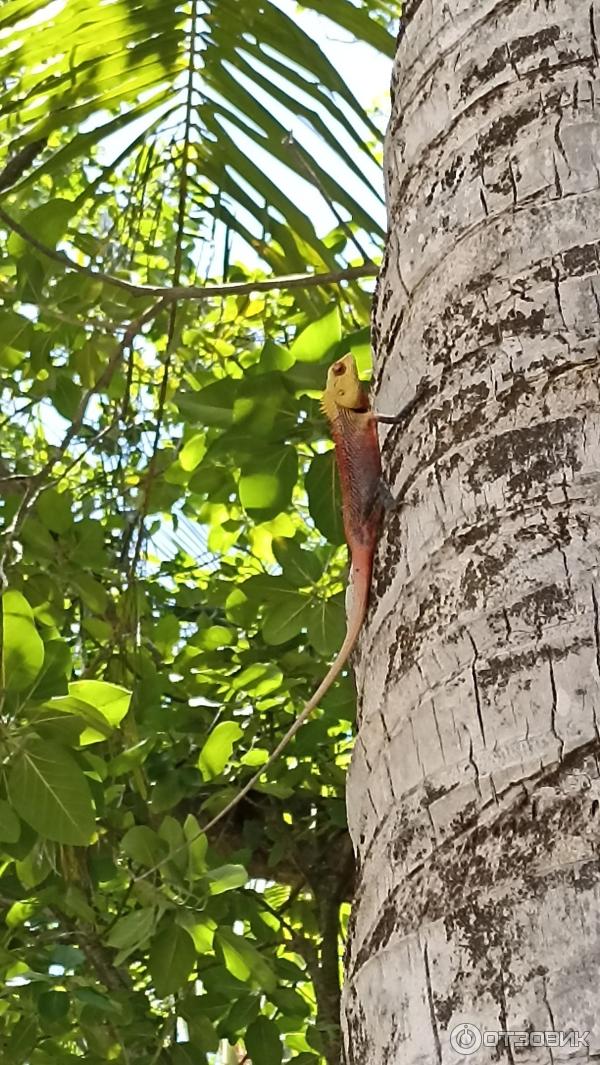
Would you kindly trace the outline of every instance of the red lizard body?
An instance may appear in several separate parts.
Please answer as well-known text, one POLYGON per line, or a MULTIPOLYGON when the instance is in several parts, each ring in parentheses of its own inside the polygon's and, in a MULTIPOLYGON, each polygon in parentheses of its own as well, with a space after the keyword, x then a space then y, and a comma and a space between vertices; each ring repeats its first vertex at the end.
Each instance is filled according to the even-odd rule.
POLYGON ((352 601, 348 617, 346 636, 335 659, 323 680, 264 764, 225 807, 202 830, 207 831, 231 811, 256 784, 262 775, 276 760, 321 700, 343 669, 357 641, 367 610, 374 554, 383 516, 385 495, 382 491, 380 453, 376 428, 376 421, 397 422, 396 418, 375 415, 370 408, 368 397, 359 379, 353 355, 345 355, 330 367, 321 406, 330 424, 341 483, 344 529, 351 556, 352 601))

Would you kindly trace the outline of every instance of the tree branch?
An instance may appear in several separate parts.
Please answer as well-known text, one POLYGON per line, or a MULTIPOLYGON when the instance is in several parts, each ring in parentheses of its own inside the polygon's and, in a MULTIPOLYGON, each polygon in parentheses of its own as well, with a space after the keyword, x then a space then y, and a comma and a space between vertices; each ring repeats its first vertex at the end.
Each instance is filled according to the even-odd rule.
POLYGON ((278 289, 310 288, 322 285, 336 284, 342 281, 375 276, 378 272, 378 266, 371 263, 318 274, 305 274, 283 275, 260 280, 199 286, 185 286, 175 285, 170 287, 139 285, 78 263, 63 252, 51 248, 40 241, 0 207, 0 221, 44 256, 61 264, 65 269, 73 271, 127 292, 134 296, 159 298, 164 304, 180 300, 200 300, 238 295, 246 295, 259 291, 270 291, 278 289))
POLYGON ((6 165, 0 173, 0 191, 6 190, 16 183, 47 143, 47 137, 43 137, 26 145, 18 152, 10 158, 6 165))

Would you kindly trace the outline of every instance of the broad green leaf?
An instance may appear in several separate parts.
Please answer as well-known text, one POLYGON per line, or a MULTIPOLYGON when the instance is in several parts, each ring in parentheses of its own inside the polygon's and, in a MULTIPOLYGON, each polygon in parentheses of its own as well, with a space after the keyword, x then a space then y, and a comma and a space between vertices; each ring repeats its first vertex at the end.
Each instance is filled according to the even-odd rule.
MULTIPOLYGON (((80 888, 73 884, 69 884, 65 891, 61 889, 56 905, 69 916, 78 918, 88 924, 93 925, 96 919, 95 912, 88 902, 84 893, 80 888)), ((67 963, 65 967, 69 968, 73 967, 73 956, 67 957, 67 963)), ((57 964, 65 964, 59 960, 56 949, 52 956, 57 958, 57 964)), ((83 964, 83 959, 79 956, 78 965, 83 964)), ((70 948, 71 952, 77 948, 70 948)), ((66 951, 70 949, 65 946, 66 951)))
POLYGON ((30 900, 25 902, 18 901, 13 903, 6 912, 5 918, 5 922, 8 928, 13 929, 23 924, 32 917, 36 910, 37 906, 35 901, 30 900))
POLYGON ((52 532, 60 535, 66 533, 71 527, 73 523, 72 508, 72 499, 68 493, 49 488, 40 497, 37 508, 40 519, 45 526, 52 532))
POLYGON ((257 994, 250 992, 247 995, 237 998, 227 1015, 226 1022, 226 1031, 231 1041, 237 1041, 237 1037, 245 1032, 249 1024, 255 1021, 260 1012, 260 999, 257 994))
POLYGON ((228 378, 211 384, 196 392, 181 392, 176 395, 175 402, 181 413, 193 424, 204 426, 217 426, 221 428, 226 428, 231 424, 233 416, 233 407, 236 390, 236 382, 232 379, 228 378))
POLYGON ((0 842, 16 843, 20 837, 21 831, 21 825, 19 819, 7 801, 0 798, 0 842))
POLYGON ((8 791, 10 800, 20 817, 44 837, 63 844, 84 845, 89 843, 95 831, 94 811, 87 779, 71 755, 57 744, 32 738, 20 750, 14 758, 8 776, 8 791))
POLYGON ((9 590, 5 592, 2 598, 3 622, 2 677, 5 690, 20 692, 32 685, 41 670, 44 659, 44 647, 43 642, 36 629, 32 610, 24 596, 18 591, 9 590))
POLYGON ((341 323, 339 310, 336 306, 319 320, 311 323, 298 335, 291 346, 290 353, 295 360, 301 362, 322 362, 331 350, 341 339, 341 323))
POLYGON ((175 867, 182 873, 186 871, 188 864, 188 850, 182 825, 174 817, 167 815, 162 821, 158 831, 159 837, 167 842, 169 849, 169 862, 174 863, 175 867))
POLYGON ((269 993, 269 998, 278 1008, 283 1013, 289 1016, 300 1017, 306 1017, 310 1015, 311 1011, 310 1003, 295 989, 283 987, 278 987, 277 989, 269 993))
POLYGON ((155 908, 143 908, 133 911, 118 919, 110 931, 106 941, 108 945, 123 950, 128 950, 143 945, 152 933, 156 923, 157 916, 155 908))
POLYGON ((276 559, 282 568, 282 574, 285 579, 298 587, 312 586, 321 577, 323 570, 321 564, 316 554, 308 550, 303 550, 297 543, 287 538, 273 539, 273 552, 276 559))
MULTIPOLYGON (((24 228, 44 244, 55 247, 66 231, 69 221, 76 209, 75 203, 61 198, 56 198, 35 208, 19 220, 24 228)), ((7 247, 10 254, 19 257, 30 247, 20 236, 13 232, 8 239, 7 247)))
POLYGON ((232 630, 221 625, 214 625, 200 631, 194 639, 194 645, 208 651, 219 649, 223 647, 229 646, 235 642, 235 637, 232 630))
POLYGON ((36 845, 22 860, 15 863, 15 869, 22 885, 30 890, 44 882, 53 870, 48 850, 42 845, 36 845))
POLYGON ((278 1028, 273 1021, 264 1016, 260 1016, 249 1026, 244 1039, 247 1052, 252 1061, 258 1062, 262 1065, 281 1065, 283 1058, 283 1048, 278 1028))
MULTIPOLYGON (((217 1051, 220 1040, 214 1025, 207 1016, 206 1006, 203 1000, 203 996, 193 995, 186 995, 179 1005, 181 1016, 183 1016, 188 1026, 190 1037, 195 1047, 199 1047, 202 1051, 213 1054, 217 1051)), ((196 1059, 191 1064, 196 1065, 196 1059)))
POLYGON ((308 496, 309 512, 319 531, 333 544, 341 544, 344 540, 344 535, 341 511, 341 499, 333 449, 324 453, 316 455, 312 460, 305 478, 305 485, 308 496))
POLYGON ((58 989, 52 991, 42 992, 38 997, 37 1002, 37 1006, 40 1016, 45 1020, 53 1022, 61 1021, 65 1019, 68 1013, 70 1004, 70 996, 66 991, 58 989))
POLYGON ((63 640, 54 639, 46 641, 43 667, 36 680, 31 695, 38 701, 48 700, 53 697, 66 695, 68 688, 68 678, 71 674, 72 669, 71 654, 69 647, 63 640))
POLYGON ((264 748, 253 748, 240 757, 240 763, 255 768, 266 763, 269 756, 269 751, 264 748))
POLYGON ((126 832, 121 842, 121 846, 125 854, 134 861, 143 866, 152 867, 160 862, 168 854, 168 847, 166 841, 162 839, 150 828, 144 825, 139 825, 133 827, 126 832))
POLYGON ((203 875, 206 870, 206 855, 208 844, 208 840, 205 834, 202 833, 200 826, 197 820, 192 814, 188 814, 185 820, 183 828, 184 834, 188 844, 187 850, 189 859, 188 866, 188 875, 193 879, 197 879, 203 875))
POLYGON ((195 469, 200 463, 206 452, 206 445, 204 432, 193 436, 189 439, 182 449, 179 455, 179 462, 183 470, 190 472, 195 469))
POLYGON ((260 605, 269 603, 275 600, 280 601, 291 598, 296 600, 297 594, 297 586, 279 575, 265 574, 249 577, 240 587, 242 592, 247 598, 260 605))
POLYGON ((39 1037, 37 1019, 24 1014, 14 1027, 4 1047, 4 1055, 6 1062, 12 1065, 22 1065, 27 1060, 39 1037))
POLYGON ((176 923, 170 923, 152 940, 149 956, 149 968, 155 991, 159 998, 164 998, 183 987, 194 967, 196 956, 193 940, 187 931, 176 923))
POLYGON ((148 737, 140 741, 133 746, 124 750, 113 759, 110 764, 110 773, 111 777, 116 778, 132 771, 135 768, 143 764, 152 749, 152 738, 148 737))
POLYGON ((345 595, 341 593, 326 599, 319 599, 312 604, 308 627, 308 639, 317 652, 323 655, 330 656, 340 648, 344 638, 346 630, 345 595))
POLYGON ((178 923, 182 924, 190 934, 193 940, 196 952, 199 954, 206 954, 212 952, 215 932, 217 925, 215 921, 209 917, 205 917, 200 920, 197 916, 186 911, 183 911, 178 914, 178 923))
POLYGON ((77 699, 70 695, 57 697, 48 701, 46 705, 48 716, 35 717, 36 725, 52 721, 53 715, 62 714, 69 714, 79 719, 80 725, 79 732, 89 731, 93 732, 95 742, 99 742, 111 735, 112 728, 101 714, 90 704, 81 699, 77 699), (84 724, 88 726, 87 730, 82 729, 84 724))
POLYGON ((259 369, 261 373, 268 373, 273 370, 284 371, 290 368, 293 364, 294 360, 289 349, 282 346, 274 342, 271 338, 267 338, 263 347, 259 364, 259 369))
POLYGON ((236 426, 254 437, 267 437, 281 438, 285 433, 286 428, 291 431, 296 416, 293 400, 281 374, 275 372, 247 378, 238 385, 233 411, 233 421, 236 426))
POLYGON ((131 692, 121 686, 103 681, 87 680, 75 681, 69 685, 69 694, 89 704, 100 713, 111 726, 115 727, 120 723, 127 713, 131 699, 131 692))
POLYGON ((180 634, 180 625, 178 619, 171 614, 166 614, 160 618, 154 629, 154 641, 161 651, 166 652, 171 650, 175 643, 179 640, 180 634))
POLYGON ((235 677, 232 682, 232 689, 251 692, 255 699, 269 694, 278 689, 281 685, 283 678, 282 670, 278 666, 266 663, 254 663, 235 677))
POLYGON ((118 1016, 122 1011, 120 1003, 114 1001, 107 995, 101 994, 93 988, 85 987, 77 987, 73 989, 73 997, 82 1004, 100 1013, 109 1014, 113 1016, 118 1016))
POLYGON ((250 981, 262 991, 268 993, 275 990, 276 980, 273 970, 251 941, 227 928, 221 927, 215 935, 215 943, 221 950, 225 964, 230 973, 246 983, 250 981))
POLYGON ((265 642, 272 645, 278 645, 286 642, 301 632, 308 625, 311 614, 311 599, 299 591, 295 597, 275 604, 266 610, 261 630, 265 642))
POLYGON ((296 483, 298 468, 297 455, 295 449, 289 446, 282 446, 258 455, 251 456, 243 463, 238 488, 240 501, 245 510, 259 520, 266 520, 276 515, 290 504, 294 487, 296 483))
POLYGON ((224 721, 217 724, 209 736, 198 757, 198 766, 205 780, 210 780, 222 773, 231 756, 235 742, 242 736, 243 730, 237 722, 231 721, 224 721))
POLYGON ((216 895, 221 894, 245 885, 248 880, 248 873, 242 865, 228 864, 221 866, 208 870, 205 875, 209 883, 211 895, 216 895))
POLYGON ((107 592, 103 585, 88 573, 79 570, 72 576, 73 583, 81 594, 84 603, 89 610, 102 614, 106 612, 109 601, 109 597, 107 592))

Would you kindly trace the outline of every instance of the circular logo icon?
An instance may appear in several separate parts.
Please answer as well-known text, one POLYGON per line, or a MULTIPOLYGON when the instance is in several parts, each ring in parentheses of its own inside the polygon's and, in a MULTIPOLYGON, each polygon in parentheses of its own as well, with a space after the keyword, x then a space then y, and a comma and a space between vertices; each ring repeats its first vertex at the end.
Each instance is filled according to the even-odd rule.
POLYGON ((474 1025, 466 1022, 458 1025, 453 1029, 450 1035, 450 1044, 454 1050, 463 1055, 470 1055, 477 1051, 482 1045, 482 1036, 480 1030, 474 1025))

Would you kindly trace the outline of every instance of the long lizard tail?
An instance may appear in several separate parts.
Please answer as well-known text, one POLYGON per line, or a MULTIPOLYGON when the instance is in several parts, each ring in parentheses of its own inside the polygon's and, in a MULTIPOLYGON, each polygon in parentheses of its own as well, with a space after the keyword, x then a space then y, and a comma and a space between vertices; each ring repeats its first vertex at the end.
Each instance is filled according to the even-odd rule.
POLYGON ((314 693, 306 703, 298 716, 272 752, 266 762, 239 791, 229 803, 202 828, 202 832, 207 832, 233 809, 255 786, 263 774, 277 759, 327 692, 342 670, 356 644, 365 617, 368 601, 371 577, 372 551, 353 551, 352 574, 352 586, 353 596, 345 639, 332 665, 314 693))

